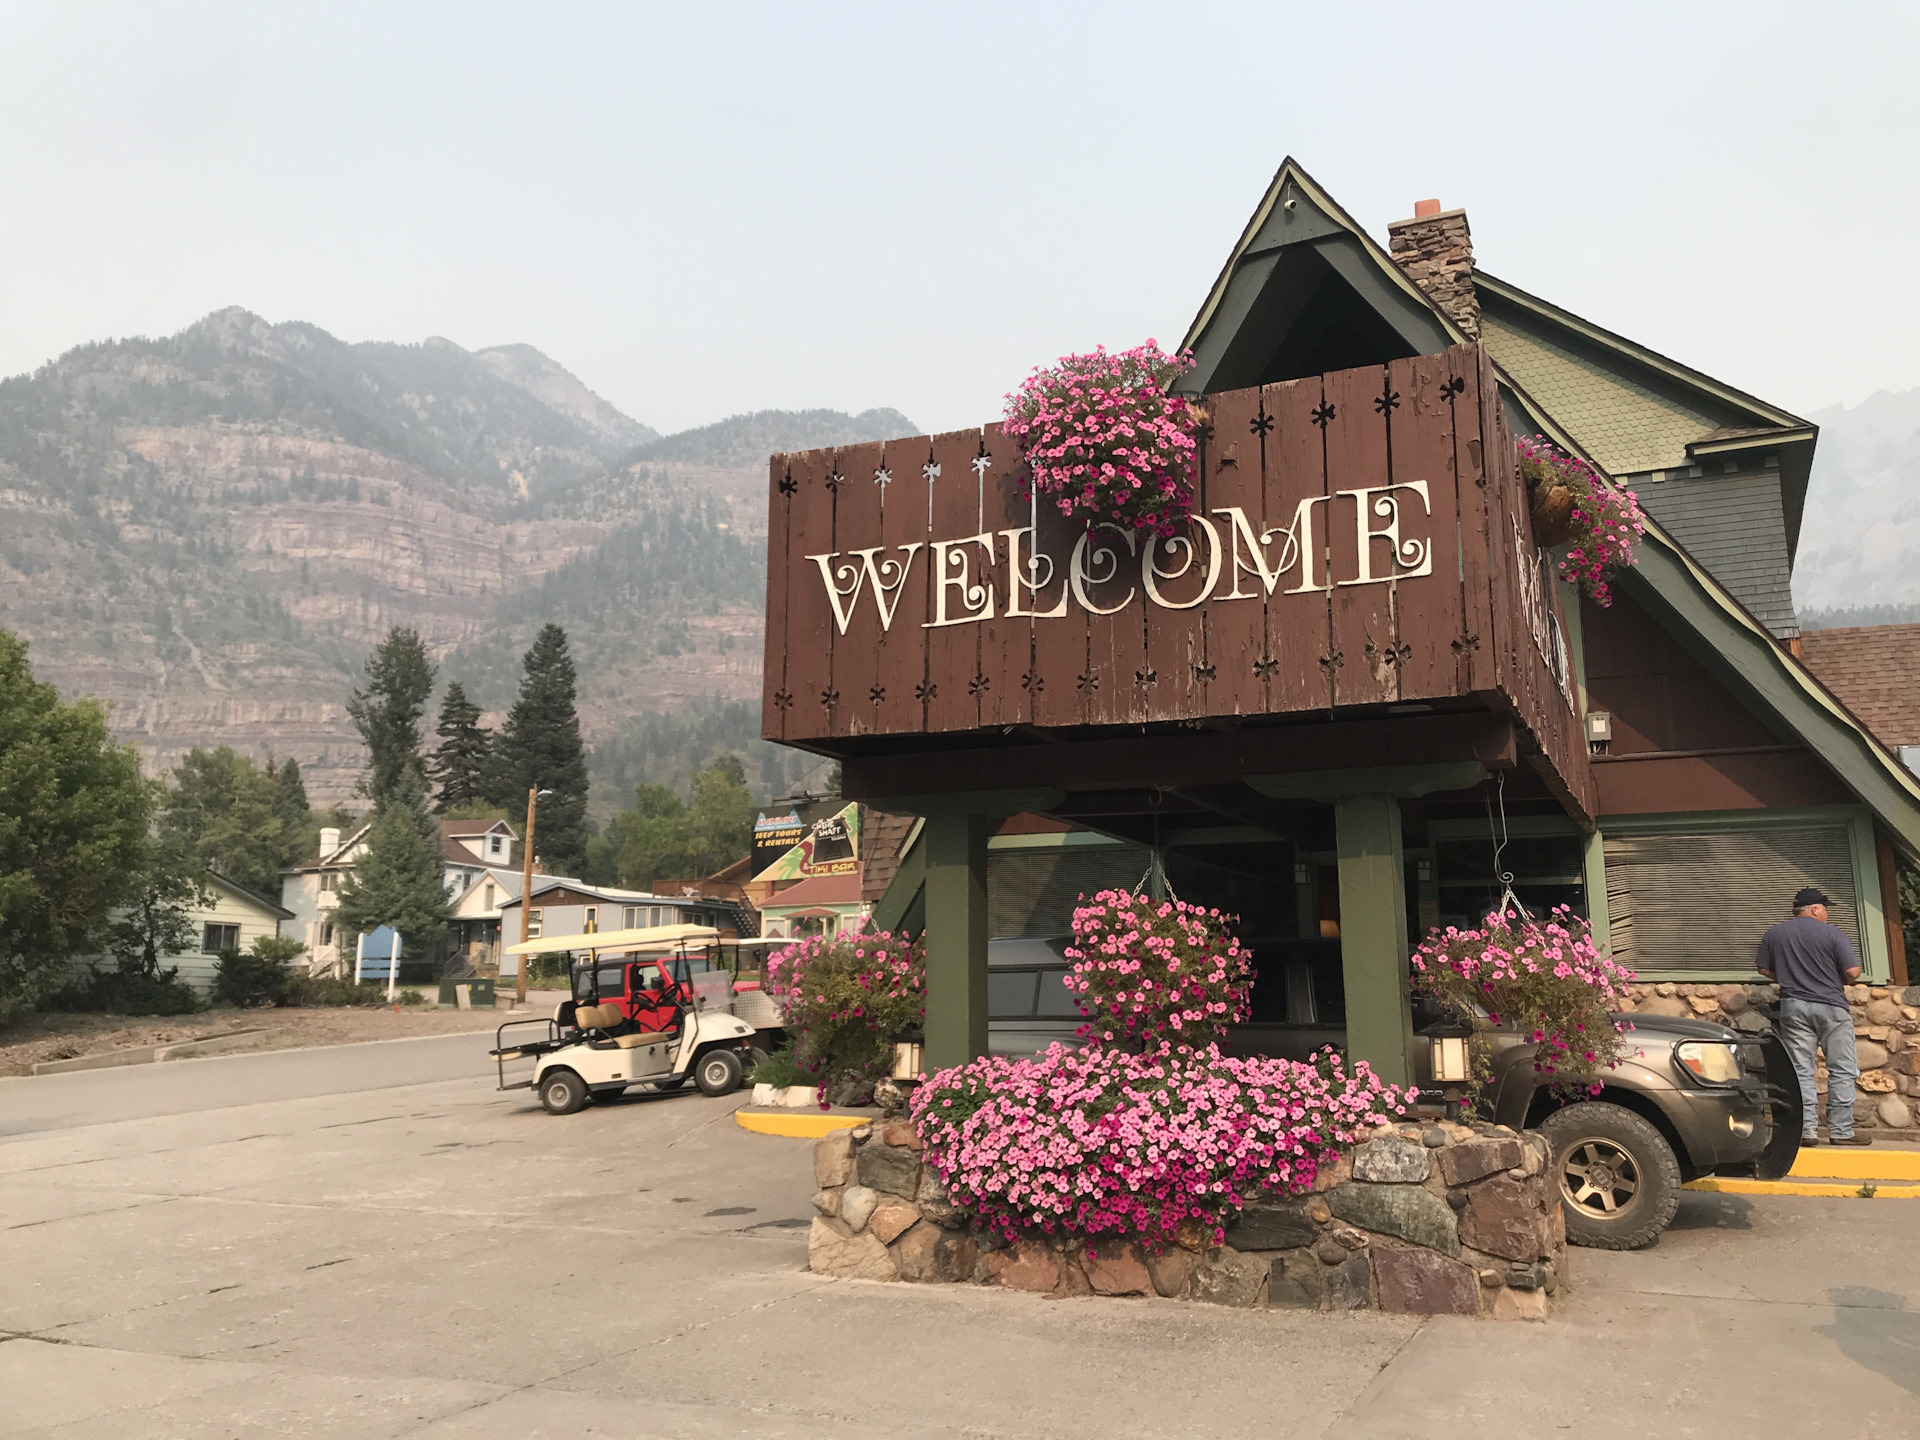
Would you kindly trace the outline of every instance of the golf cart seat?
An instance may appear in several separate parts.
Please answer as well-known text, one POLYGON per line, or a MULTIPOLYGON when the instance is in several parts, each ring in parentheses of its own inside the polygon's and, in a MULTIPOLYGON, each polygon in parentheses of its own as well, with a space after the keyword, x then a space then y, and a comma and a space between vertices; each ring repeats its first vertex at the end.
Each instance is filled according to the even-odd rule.
POLYGON ((577 1005, 574 1014, 574 1025, 581 1030, 609 1029, 620 1025, 626 1017, 617 1005, 577 1005))
POLYGON ((646 1045, 677 1040, 680 1031, 676 1028, 665 1031, 637 1031, 626 1033, 613 1037, 616 1047, 624 1049, 639 1048, 646 1045))

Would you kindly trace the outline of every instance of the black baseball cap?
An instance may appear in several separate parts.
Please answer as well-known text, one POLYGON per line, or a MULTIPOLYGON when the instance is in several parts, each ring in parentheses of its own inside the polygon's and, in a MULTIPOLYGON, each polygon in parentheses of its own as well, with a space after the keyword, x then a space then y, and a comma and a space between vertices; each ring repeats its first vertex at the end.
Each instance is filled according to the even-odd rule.
POLYGON ((1816 905, 1830 905, 1829 897, 1818 888, 1810 886, 1799 890, 1793 898, 1792 907, 1798 909, 1816 905))

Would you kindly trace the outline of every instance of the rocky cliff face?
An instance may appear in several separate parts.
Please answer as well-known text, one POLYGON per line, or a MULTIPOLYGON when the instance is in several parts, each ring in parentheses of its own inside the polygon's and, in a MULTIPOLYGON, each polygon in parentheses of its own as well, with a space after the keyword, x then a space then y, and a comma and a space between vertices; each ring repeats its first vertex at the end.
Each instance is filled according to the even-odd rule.
MULTIPOLYGON (((343 705, 368 648, 394 624, 418 628, 448 677, 468 679, 483 704, 506 705, 526 642, 548 618, 568 626, 581 668, 582 719, 591 743, 636 713, 758 697, 766 459, 742 465, 733 431, 660 460, 630 459, 658 439, 531 346, 468 352, 451 343, 346 345, 317 328, 226 309, 173 337, 83 346, 31 375, 0 381, 0 624, 29 639, 36 671, 68 693, 93 692, 113 703, 115 726, 162 769, 196 744, 297 758, 316 803, 349 799, 362 757, 343 705)), ((870 418, 808 416, 788 429, 796 437, 869 438, 870 418)), ((756 416, 752 443, 788 449, 778 423, 756 416)))

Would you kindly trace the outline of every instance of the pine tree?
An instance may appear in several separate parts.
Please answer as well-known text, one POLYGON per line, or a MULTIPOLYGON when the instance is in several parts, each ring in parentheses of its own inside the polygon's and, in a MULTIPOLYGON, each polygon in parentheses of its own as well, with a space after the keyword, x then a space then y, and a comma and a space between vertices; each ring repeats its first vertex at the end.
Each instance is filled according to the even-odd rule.
POLYGON ((436 828, 428 813, 424 783, 417 774, 403 766, 385 804, 377 811, 364 853, 341 892, 334 922, 348 935, 369 933, 385 924, 401 934, 404 955, 425 959, 436 951, 444 938, 451 911, 445 886, 443 862, 435 838, 436 828))
POLYGON ((289 758, 277 768, 270 761, 267 774, 274 780, 276 789, 276 807, 287 830, 293 830, 304 824, 311 807, 297 760, 289 758))
POLYGON ((210 751, 191 749, 174 772, 175 788, 167 795, 159 826, 160 837, 169 845, 194 858, 202 868, 211 868, 259 895, 277 899, 286 838, 277 783, 261 772, 252 759, 225 745, 210 751))
POLYGON ((346 707, 368 749, 368 772, 360 787, 377 809, 383 808, 404 772, 413 774, 425 792, 425 765, 421 753, 420 721, 433 688, 435 669, 416 630, 395 626, 366 661, 367 687, 355 690, 346 707))
POLYGON ((511 815, 520 813, 530 789, 548 789, 554 793, 539 800, 536 849, 550 873, 578 876, 586 865, 588 779, 576 708, 576 674, 563 628, 548 623, 524 657, 524 677, 497 747, 491 798, 511 815))
POLYGON ((450 683, 443 699, 436 732, 442 741, 428 762, 429 773, 440 789, 435 809, 443 815, 456 807, 487 799, 492 751, 492 738, 478 725, 481 709, 469 700, 461 683, 450 683))

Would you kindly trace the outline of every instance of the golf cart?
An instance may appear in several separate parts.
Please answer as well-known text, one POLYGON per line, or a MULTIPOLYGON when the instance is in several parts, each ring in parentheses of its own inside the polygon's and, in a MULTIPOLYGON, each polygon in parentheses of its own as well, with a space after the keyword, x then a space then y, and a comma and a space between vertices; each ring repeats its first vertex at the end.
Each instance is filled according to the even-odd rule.
POLYGON ((511 955, 570 953, 570 994, 547 1020, 510 1021, 498 1028, 495 1051, 500 1089, 532 1088, 550 1114, 571 1114, 591 1097, 610 1097, 638 1085, 656 1094, 677 1091, 690 1077, 704 1095, 722 1096, 738 1087, 748 1066, 757 1061, 754 1026, 733 1013, 732 975, 719 963, 719 932, 707 927, 685 925, 544 938, 507 948, 511 955), (509 1082, 505 1076, 508 1062, 532 1060, 531 1078, 509 1082), (542 1036, 507 1042, 506 1030, 544 1026, 542 1036))

